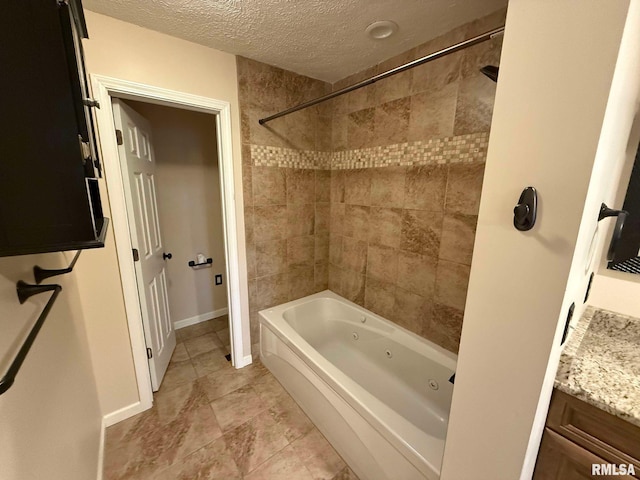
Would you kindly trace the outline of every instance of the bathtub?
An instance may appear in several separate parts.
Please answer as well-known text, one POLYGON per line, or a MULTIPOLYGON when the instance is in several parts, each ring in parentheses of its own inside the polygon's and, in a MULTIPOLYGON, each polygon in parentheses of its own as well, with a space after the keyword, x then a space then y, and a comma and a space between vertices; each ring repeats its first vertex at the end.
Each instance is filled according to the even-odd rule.
POLYGON ((262 361, 292 396, 357 475, 363 480, 439 479, 453 386, 449 380, 455 371, 456 361, 455 355, 330 291, 325 291, 260 312, 260 351, 262 361))

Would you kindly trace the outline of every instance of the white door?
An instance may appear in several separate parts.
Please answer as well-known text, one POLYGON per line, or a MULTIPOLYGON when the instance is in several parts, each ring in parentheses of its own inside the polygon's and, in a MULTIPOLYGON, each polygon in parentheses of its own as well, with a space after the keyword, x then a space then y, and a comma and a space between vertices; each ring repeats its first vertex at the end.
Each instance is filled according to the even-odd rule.
POLYGON ((121 101, 114 99, 113 105, 115 128, 122 133, 122 143, 119 147, 119 155, 122 173, 133 248, 138 252, 135 268, 146 343, 153 391, 158 390, 176 344, 176 338, 169 311, 165 261, 163 257, 163 243, 161 237, 156 196, 155 171, 156 167, 150 126, 147 120, 121 101))

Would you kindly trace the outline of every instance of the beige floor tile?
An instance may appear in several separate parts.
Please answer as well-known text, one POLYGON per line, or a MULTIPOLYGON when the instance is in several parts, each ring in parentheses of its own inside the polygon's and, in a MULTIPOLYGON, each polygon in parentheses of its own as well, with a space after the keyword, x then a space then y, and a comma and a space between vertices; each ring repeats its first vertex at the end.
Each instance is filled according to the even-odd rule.
POLYGON ((286 391, 271 373, 268 373, 256 379, 251 385, 257 394, 262 400, 266 404, 270 406, 278 404, 284 400, 290 399, 289 395, 286 391))
POLYGON ((160 424, 166 424, 175 420, 181 416, 208 404, 208 399, 202 387, 196 382, 192 381, 169 390, 162 388, 154 397, 154 405, 160 424))
POLYGON ((250 386, 245 386, 234 391, 212 402, 211 406, 218 421, 223 431, 227 431, 239 426, 246 422, 267 408, 267 407, 256 394, 250 386))
POLYGON ((185 340, 184 343, 186 349, 190 357, 193 358, 203 353, 205 353, 215 349, 223 347, 222 343, 215 332, 212 332, 185 340))
POLYGON ((228 349, 230 345, 230 331, 228 327, 225 328, 220 330, 216 332, 216 334, 222 343, 223 346, 228 349))
POLYGON ((156 475, 153 480, 240 480, 242 477, 239 470, 226 446, 225 441, 221 438, 186 456, 181 462, 180 462, 156 475))
POLYGON ((187 351, 183 342, 179 342, 176 346, 171 358, 170 362, 172 363, 185 361, 190 359, 187 351))
POLYGON ((241 369, 236 369, 230 365, 220 370, 206 376, 198 379, 209 399, 212 401, 235 390, 248 384, 268 372, 260 362, 256 362, 241 369))
POLYGON ((177 341, 179 342, 213 332, 213 325, 210 321, 198 323, 184 328, 176 329, 176 333, 177 341))
POLYGON ((178 386, 189 383, 197 378, 196 372, 190 360, 170 363, 160 386, 160 390, 170 390, 178 386))
POLYGON ((233 457, 241 472, 246 475, 289 444, 284 435, 284 429, 272 419, 267 411, 261 413, 242 425, 224 434, 224 438, 233 457))
POLYGON ((325 438, 315 427, 311 432, 292 443, 292 445, 311 473, 315 480, 332 480, 334 476, 346 466, 344 462, 325 438))
POLYGON ((224 349, 217 348, 193 357, 191 361, 195 369, 197 377, 202 377, 218 371, 222 369, 230 367, 230 362, 225 357, 226 353, 224 349))
POLYGON ((212 319, 204 323, 209 325, 212 331, 217 332, 225 328, 229 328, 229 320, 228 315, 223 315, 223 316, 212 319))
POLYGON ((295 451, 291 446, 287 446, 261 465, 248 475, 243 478, 246 480, 313 480, 313 478, 295 451))
POLYGON ((279 403, 272 406, 269 410, 271 417, 284 428, 284 435, 290 443, 314 429, 314 425, 298 405, 290 398, 283 398, 279 403))
POLYGON ((359 479, 353 471, 348 467, 344 467, 343 469, 334 476, 332 480, 359 480, 359 479))

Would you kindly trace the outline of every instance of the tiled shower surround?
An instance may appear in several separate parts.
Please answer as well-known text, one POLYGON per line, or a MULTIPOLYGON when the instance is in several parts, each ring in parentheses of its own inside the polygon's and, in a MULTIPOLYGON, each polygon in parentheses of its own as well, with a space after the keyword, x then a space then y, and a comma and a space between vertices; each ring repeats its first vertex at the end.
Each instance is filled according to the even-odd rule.
POLYGON ((337 98, 260 126, 257 119, 345 86, 503 24, 506 11, 499 11, 448 33, 414 49, 331 85, 241 57, 237 58, 242 121, 243 173, 252 337, 257 342, 257 311, 328 288, 454 352, 458 350, 496 84, 479 73, 480 66, 499 63, 501 39, 496 39, 405 72, 337 98))

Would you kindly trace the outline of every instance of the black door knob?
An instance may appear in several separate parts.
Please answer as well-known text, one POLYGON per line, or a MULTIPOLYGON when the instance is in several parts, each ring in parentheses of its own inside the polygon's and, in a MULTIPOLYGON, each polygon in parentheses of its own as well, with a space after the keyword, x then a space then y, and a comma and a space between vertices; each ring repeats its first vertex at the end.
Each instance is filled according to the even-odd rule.
POLYGON ((170 259, 172 258, 172 254, 170 253, 164 253, 163 251, 163 259, 165 260, 170 259))
POLYGON ((537 212, 537 190, 533 187, 528 187, 523 190, 518 202, 514 209, 514 218, 513 222, 516 229, 520 231, 526 231, 532 229, 536 222, 537 212))

